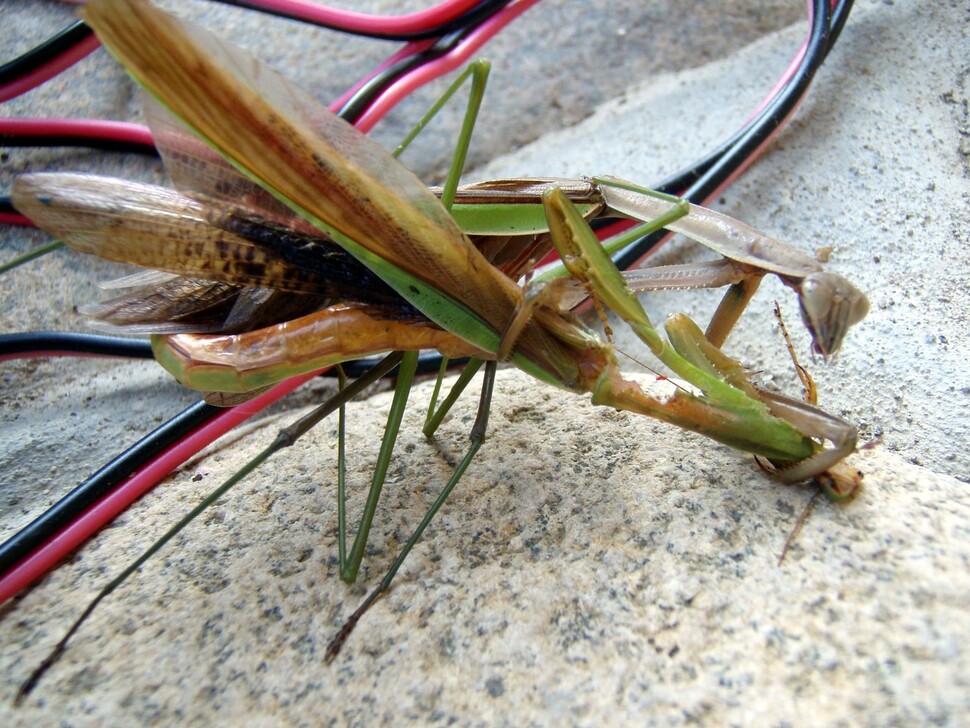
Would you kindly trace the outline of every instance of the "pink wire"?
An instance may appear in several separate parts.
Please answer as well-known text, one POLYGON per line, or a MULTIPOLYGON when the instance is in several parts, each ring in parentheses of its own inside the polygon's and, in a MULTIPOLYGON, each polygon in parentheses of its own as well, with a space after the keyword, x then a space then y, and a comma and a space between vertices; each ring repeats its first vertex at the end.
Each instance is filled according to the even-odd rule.
MULTIPOLYGON (((722 184, 703 201, 704 204, 717 197, 729 186, 761 156, 767 147, 786 126, 808 94, 806 94, 797 100, 790 111, 753 151, 722 184)), ((752 114, 749 120, 758 115, 791 80, 803 59, 808 47, 809 35, 805 39, 783 74, 752 114)), ((807 10, 809 27, 814 20, 813 4, 811 0, 807 0, 807 10)), ((830 5, 833 9, 837 8, 841 0, 831 0, 830 5)))
POLYGON ((252 2, 252 6, 290 14, 310 22, 319 23, 354 32, 388 35, 405 35, 422 32, 451 21, 467 12, 478 4, 479 0, 446 0, 431 8, 404 15, 394 16, 372 15, 333 8, 302 0, 259 0, 252 2))
POLYGON ((59 74, 98 48, 101 43, 93 36, 89 36, 22 77, 0 87, 0 102, 6 101, 30 90, 59 74))
POLYGON ((137 144, 151 147, 154 143, 150 130, 146 126, 133 123, 107 120, 58 118, 49 119, 39 118, 0 118, 0 134, 27 138, 51 136, 76 136, 88 139, 137 144))
MULTIPOLYGON (((804 100, 804 95, 795 104, 789 113, 759 145, 738 167, 725 181, 699 204, 705 204, 718 197, 728 187, 753 163, 759 158, 766 148, 775 138, 780 131, 786 127, 789 121, 804 100)), ((777 95, 791 80, 801 63, 807 50, 809 36, 807 36, 782 75, 748 118, 746 123, 757 116, 777 95)), ((633 263, 634 267, 638 266, 671 237, 672 233, 660 239, 655 247, 633 263)), ((811 0, 807 0, 809 27, 814 19, 813 4, 811 0)), ((833 9, 837 8, 842 0, 831 0, 830 4, 833 9)), ((631 221, 630 225, 635 224, 631 221)))
POLYGON ((318 374, 313 372, 288 379, 262 395, 248 402, 226 410, 169 448, 106 495, 53 537, 23 560, 0 580, 0 604, 35 582, 170 473, 223 435, 318 374))
MULTIPOLYGON (((301 0, 253 0, 252 5, 256 8, 282 12, 312 23, 320 23, 343 31, 385 35, 405 35, 424 32, 454 20, 478 5, 481 0, 445 0, 437 5, 427 9, 408 14, 383 16, 344 10, 301 0)), ((38 86, 67 69, 99 47, 101 42, 92 35, 79 42, 25 76, 0 87, 0 103, 20 95, 38 86)), ((84 4, 84 0, 63 0, 68 3, 80 5, 84 4)))
MULTIPOLYGON (((423 32, 456 19, 479 4, 480 0, 446 0, 430 8, 403 15, 377 15, 345 10, 302 0, 250 0, 249 8, 280 12, 308 22, 326 25, 344 31, 382 35, 406 35, 423 32)), ((69 4, 82 5, 87 0, 60 0, 69 4)))
POLYGON ((340 110, 356 92, 379 73, 400 60, 410 57, 425 50, 434 44, 435 38, 420 41, 408 42, 404 46, 381 63, 329 105, 330 110, 335 113, 340 110))
MULTIPOLYGON (((771 101, 790 81, 803 59, 808 47, 809 35, 806 36, 798 50, 781 76, 749 117, 748 121, 756 117, 771 101)), ((807 0, 807 17, 810 27, 814 16, 812 0, 807 0)), ((833 7, 837 4, 839 0, 832 0, 833 7)))
POLYGON ((479 26, 448 53, 424 65, 391 84, 368 108, 357 121, 355 127, 366 133, 398 103, 406 96, 422 85, 456 68, 464 62, 480 47, 509 23, 537 3, 540 0, 519 0, 508 5, 479 26))
POLYGON ((17 213, 0 212, 0 224, 9 225, 28 227, 32 227, 33 223, 26 217, 17 213))

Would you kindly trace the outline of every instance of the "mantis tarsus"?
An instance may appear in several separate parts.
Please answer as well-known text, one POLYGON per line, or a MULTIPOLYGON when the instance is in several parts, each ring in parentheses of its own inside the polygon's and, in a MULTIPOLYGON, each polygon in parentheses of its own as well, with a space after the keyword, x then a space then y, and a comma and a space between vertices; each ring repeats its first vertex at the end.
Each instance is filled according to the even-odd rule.
MULTIPOLYGON (((266 193, 303 218, 299 232, 310 247, 321 245, 321 231, 382 283, 380 300, 329 305, 274 328, 225 334, 178 333, 154 338, 157 358, 191 387, 246 393, 293 373, 380 351, 432 347, 489 360, 487 372, 505 358, 542 381, 575 392, 590 392, 594 403, 648 414, 774 461, 779 479, 792 483, 827 471, 854 449, 854 428, 811 406, 757 389, 739 364, 717 349, 766 272, 799 289, 804 317, 822 354, 834 354, 847 328, 865 314, 865 298, 842 279, 822 273, 813 261, 731 219, 665 199, 621 180, 496 182, 455 191, 469 134, 464 134, 441 201, 384 151, 257 62, 195 27, 177 21, 143 1, 95 0, 82 11, 87 21, 140 84, 253 183, 238 177, 229 198, 246 189, 263 198, 258 228, 273 230, 282 210, 266 193), (606 210, 648 221, 636 233, 665 226, 680 229, 726 257, 706 266, 642 274, 624 280, 585 220, 606 210), (652 396, 621 375, 613 350, 568 311, 573 302, 587 296, 628 323, 662 363, 688 384, 664 399, 652 396), (685 316, 667 322, 669 341, 660 336, 629 289, 628 280, 643 291, 665 286, 732 285, 706 337, 685 316), (533 220, 510 231, 476 229, 478 234, 525 236, 511 246, 513 262, 502 271, 491 239, 476 247, 456 220, 469 222, 487 202, 490 222, 506 214, 533 220), (518 280, 531 264, 523 249, 552 244, 566 266, 520 287, 518 280), (291 348, 272 361, 250 352, 279 343, 291 348), (324 329, 336 332, 332 347, 319 339, 324 329), (387 301, 396 304, 398 321, 380 306, 387 301), (280 326, 299 332, 299 347, 280 326), (297 350, 316 344, 315 354, 297 350)), ((332 292, 315 287, 323 274, 300 280, 286 251, 272 250, 198 209, 195 219, 185 211, 200 202, 180 198, 168 209, 178 227, 188 218, 206 241, 216 229, 220 244, 180 241, 181 251, 236 251, 235 258, 215 256, 167 267, 175 273, 238 285, 261 285, 317 295, 307 304, 317 310, 332 292), (249 278, 238 261, 254 262, 249 278)), ((109 213, 109 225, 80 226, 88 214, 107 214, 57 194, 93 185, 92 180, 36 177, 19 180, 15 193, 19 208, 76 246, 111 256, 107 241, 124 215, 109 213)), ((331 658, 361 614, 388 585, 401 562, 465 470, 484 438, 490 376, 486 376, 481 410, 467 455, 380 584, 332 643, 331 658)), ((341 577, 355 579, 388 460, 383 452, 353 549, 346 556, 341 509, 341 577)), ((388 457, 413 372, 413 354, 404 354, 384 450, 388 457)), ((183 282, 165 282, 165 297, 170 303, 184 296, 183 282)), ((160 266, 135 250, 119 250, 123 260, 160 266)), ((118 192, 102 181, 102 194, 94 208, 118 192)), ((135 236, 126 242, 144 253, 145 240, 135 236)), ((261 319, 248 313, 235 321, 253 325, 261 319)), ((169 332, 201 327, 192 319, 169 332)), ((205 290, 217 299, 224 293, 210 283, 205 290)), ((170 323, 174 308, 160 315, 170 323)), ((107 594, 131 569, 97 598, 107 594)))

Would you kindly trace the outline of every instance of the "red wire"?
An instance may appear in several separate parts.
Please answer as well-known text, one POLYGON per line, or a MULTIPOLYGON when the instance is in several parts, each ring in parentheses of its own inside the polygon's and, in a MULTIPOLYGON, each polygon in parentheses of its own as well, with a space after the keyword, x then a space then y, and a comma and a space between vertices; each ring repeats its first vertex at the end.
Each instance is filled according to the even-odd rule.
MULTIPOLYGON (((789 113, 761 143, 735 170, 724 182, 703 201, 703 205, 717 197, 741 175, 750 165, 756 161, 781 130, 786 127, 788 122, 800 106, 805 97, 804 95, 796 101, 789 113)), ((808 47, 809 35, 807 35, 782 75, 749 117, 748 121, 754 118, 788 85, 795 74, 803 59, 808 47)), ((812 0, 807 0, 807 12, 809 28, 814 18, 813 4, 812 0)), ((831 7, 836 8, 840 0, 831 0, 831 7)))
POLYGON ((26 217, 18 213, 0 212, 0 224, 19 226, 30 227, 34 224, 26 217))
POLYGON ((223 435, 318 374, 313 372, 288 379, 262 395, 248 402, 224 411, 166 450, 119 485, 19 563, 0 580, 0 604, 35 582, 170 473, 223 435))
POLYGON ((0 117, 0 135, 19 136, 27 139, 54 136, 66 136, 92 140, 100 140, 148 146, 153 146, 154 142, 150 130, 144 125, 127 122, 91 119, 51 118, 8 118, 0 117))
MULTIPOLYGON (((474 8, 481 0, 445 0, 437 5, 424 10, 402 15, 377 15, 345 10, 302 0, 248 0, 250 8, 281 12, 310 23, 322 24, 345 32, 384 35, 410 35, 424 32, 454 20, 474 8)), ((61 0, 67 3, 80 5, 87 0, 61 0)))
MULTIPOLYGON (((298 0, 261 0, 253 5, 290 12, 310 21, 320 21, 347 30, 399 34, 419 32, 436 27, 463 14, 478 4, 478 0, 447 0, 430 9, 403 16, 376 16, 334 9, 298 0)), ((422 85, 454 69, 504 27, 539 0, 525 0, 512 3, 480 26, 448 54, 402 77, 374 102, 357 125, 364 132, 368 131, 407 95, 422 85)), ((50 135, 61 135, 102 140, 115 140, 140 144, 152 144, 151 135, 147 127, 130 123, 93 120, 53 119, 0 119, 0 134, 19 135, 29 138, 50 135)), ((407 43, 329 105, 332 111, 339 109, 364 84, 393 63, 424 51, 436 42, 434 38, 407 43)), ((99 43, 94 37, 85 40, 94 44, 82 54, 73 53, 76 46, 53 61, 63 70, 98 47, 99 43)), ((17 85, 18 91, 5 98, 10 98, 33 88, 52 76, 41 77, 35 72, 5 87, 17 85)), ((14 224, 23 224, 24 217, 13 218, 14 224)))
POLYGON ((16 80, 0 86, 0 103, 20 95, 38 86, 64 71, 95 50, 100 46, 100 42, 93 36, 89 36, 27 74, 16 80))
MULTIPOLYGON (((251 0, 252 7, 281 12, 311 23, 319 23, 340 31, 384 35, 408 35, 426 32, 454 20, 477 6, 481 0, 446 0, 428 9, 408 14, 382 16, 340 9, 301 0, 251 0)), ((93 35, 79 42, 28 74, 0 87, 0 102, 16 97, 38 86, 67 69, 99 47, 101 42, 93 35)), ((83 0, 63 0, 73 4, 83 4, 83 0)))
MULTIPOLYGON (((781 130, 787 126, 788 122, 804 100, 804 96, 798 99, 787 116, 782 119, 771 133, 765 137, 762 141, 748 157, 740 163, 736 170, 720 185, 699 204, 706 204, 715 199, 743 173, 753 163, 757 160, 781 130)), ((782 75, 749 117, 749 121, 758 115, 781 91, 791 80, 798 68, 807 50, 809 36, 807 36, 782 75)), ((642 263, 658 248, 674 235, 669 233, 658 241, 656 246, 634 262, 632 267, 637 267, 642 263)), ((811 27, 814 17, 812 0, 807 0, 809 28, 811 27)), ((831 0, 830 5, 834 10, 838 7, 842 0, 831 0)))
POLYGON ((331 111, 336 112, 345 105, 350 98, 364 85, 386 68, 401 60, 408 58, 424 51, 433 45, 436 39, 431 39, 409 42, 389 57, 341 95, 334 102, 329 105, 331 111))
POLYGON ((302 0, 258 0, 250 4, 261 8, 278 11, 298 17, 309 22, 318 23, 352 32, 387 35, 407 35, 424 32, 454 20, 475 7, 479 0, 446 0, 431 8, 413 13, 395 16, 373 15, 333 8, 302 0))
POLYGON ((484 22, 447 53, 407 74, 390 85, 368 108, 358 119, 354 126, 366 133, 398 103, 417 88, 461 65, 479 48, 509 23, 537 3, 540 0, 520 0, 510 4, 484 22))

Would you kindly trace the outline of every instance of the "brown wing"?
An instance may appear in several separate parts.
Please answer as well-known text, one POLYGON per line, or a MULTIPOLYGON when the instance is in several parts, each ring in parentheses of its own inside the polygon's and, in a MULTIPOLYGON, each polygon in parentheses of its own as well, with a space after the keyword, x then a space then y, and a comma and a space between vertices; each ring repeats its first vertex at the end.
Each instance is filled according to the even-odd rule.
MULTIPOLYGON (((191 23, 179 21, 144 1, 101 0, 85 5, 82 16, 137 81, 175 113, 195 133, 254 181, 313 223, 339 234, 341 243, 431 317, 475 346, 491 350, 522 302, 522 291, 475 250, 453 219, 423 184, 382 148, 327 111, 323 106, 255 59, 191 23)), ((576 360, 565 345, 536 321, 528 322, 514 352, 559 379, 576 377, 576 360)))
POLYGON ((336 301, 353 301, 388 310, 391 315, 424 319, 386 284, 338 246, 323 236, 313 236, 264 220, 248 218, 218 205, 206 205, 166 188, 89 175, 54 173, 20 176, 13 184, 14 205, 43 229, 66 242, 71 248, 111 260, 174 273, 177 278, 149 277, 142 288, 85 309, 84 313, 105 325, 132 333, 221 332, 249 330, 299 316, 336 301))
POLYGON ((279 228, 271 229, 257 220, 248 220, 230 211, 212 209, 167 188, 90 175, 51 173, 19 176, 13 184, 13 205, 42 228, 80 252, 91 253, 107 259, 170 272, 187 277, 296 292, 360 298, 395 297, 388 287, 361 265, 325 237, 311 237, 279 228), (346 290, 352 285, 356 292, 346 290))
POLYGON ((179 277, 174 277, 152 285, 131 290, 120 296, 98 303, 79 307, 78 311, 89 318, 94 328, 132 334, 235 333, 260 328, 304 315, 329 304, 329 299, 311 294, 301 294, 179 277))

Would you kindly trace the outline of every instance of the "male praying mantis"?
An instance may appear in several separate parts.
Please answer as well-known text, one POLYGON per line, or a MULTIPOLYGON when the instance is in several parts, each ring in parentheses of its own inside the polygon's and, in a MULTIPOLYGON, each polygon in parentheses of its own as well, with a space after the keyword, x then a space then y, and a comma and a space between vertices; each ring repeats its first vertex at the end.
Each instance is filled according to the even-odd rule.
MULTIPOLYGON (((227 392, 248 392, 295 373, 382 351, 429 348, 490 361, 507 360, 541 380, 572 392, 590 392, 594 403, 651 415, 773 461, 778 479, 791 483, 828 471, 854 449, 855 428, 815 408, 754 387, 740 365, 718 350, 764 273, 775 273, 800 292, 803 314, 821 354, 835 353, 848 327, 865 316, 865 297, 840 278, 824 273, 814 261, 729 218, 650 193, 621 180, 495 182, 456 191, 462 153, 439 199, 388 154, 251 58, 195 27, 178 21, 143 1, 95 0, 81 12, 102 41, 142 86, 256 186, 238 179, 223 197, 261 196, 258 219, 225 211, 225 204, 124 183, 59 175, 22 178, 14 188, 17 207, 76 248, 207 281, 170 279, 154 289, 155 299, 137 293, 120 303, 126 317, 139 304, 155 308, 140 324, 147 327, 186 316, 152 342, 159 361, 190 387, 227 392), (638 274, 624 279, 590 229, 586 217, 610 213, 648 221, 637 233, 665 226, 693 237, 725 257, 705 266, 638 274), (586 295, 627 322, 661 362, 688 384, 662 399, 621 376, 612 347, 583 326, 568 309, 586 295), (706 337, 686 316, 671 318, 664 341, 631 291, 629 285, 645 290, 667 286, 732 285, 706 337), (554 245, 566 267, 519 286, 535 248, 554 245), (307 221, 280 242, 267 243, 267 234, 281 233, 279 206, 268 201, 266 192, 307 221), (290 297, 244 301, 245 315, 237 307, 253 285, 282 289, 290 297), (520 237, 503 269, 496 265, 505 252, 492 245, 496 233, 520 237), (247 331, 277 306, 297 319, 247 331), (475 228, 483 208, 490 208, 489 226, 502 219, 512 230, 475 228), (187 291, 207 295, 185 310, 179 304, 187 291), (336 262, 316 270, 305 261, 321 256, 336 262), (126 228, 139 206, 148 216, 126 228), (467 235, 490 235, 477 248, 467 235)), ((486 421, 483 409, 473 430, 470 450, 385 577, 332 644, 331 657, 364 610, 383 591, 482 443, 486 421)), ((350 559, 341 558, 341 575, 350 581, 356 576, 383 476, 377 475, 350 559)), ((414 356, 407 353, 401 366, 398 393, 410 387, 414 356)), ((633 235, 611 241, 621 248, 633 235)), ((190 166, 204 156, 193 152, 190 166)))

